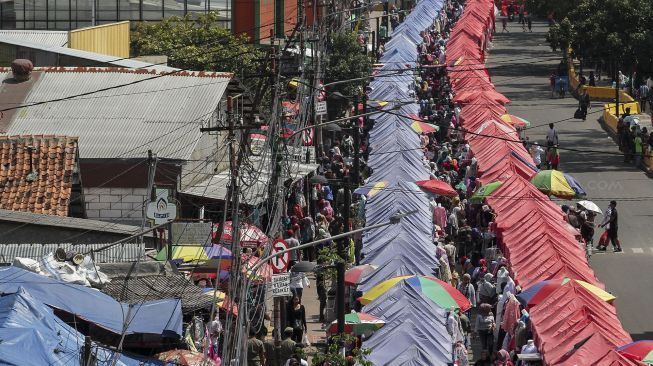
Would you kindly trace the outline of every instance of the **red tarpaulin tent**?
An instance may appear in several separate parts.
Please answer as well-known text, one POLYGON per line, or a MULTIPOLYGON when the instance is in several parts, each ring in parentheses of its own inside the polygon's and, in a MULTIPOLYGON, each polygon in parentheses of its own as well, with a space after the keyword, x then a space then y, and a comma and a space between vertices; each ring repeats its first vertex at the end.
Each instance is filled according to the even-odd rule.
POLYGON ((465 91, 455 96, 453 100, 454 102, 463 103, 480 104, 489 101, 499 103, 504 105, 510 102, 510 100, 502 94, 496 91, 465 91))
POLYGON ((615 308, 598 297, 582 286, 574 282, 561 287, 530 311, 530 318, 533 322, 533 328, 534 338, 539 350, 543 353, 546 364, 569 365, 577 364, 581 365, 593 365, 604 364, 600 361, 614 348, 632 341, 630 336, 622 327, 617 317, 615 308))

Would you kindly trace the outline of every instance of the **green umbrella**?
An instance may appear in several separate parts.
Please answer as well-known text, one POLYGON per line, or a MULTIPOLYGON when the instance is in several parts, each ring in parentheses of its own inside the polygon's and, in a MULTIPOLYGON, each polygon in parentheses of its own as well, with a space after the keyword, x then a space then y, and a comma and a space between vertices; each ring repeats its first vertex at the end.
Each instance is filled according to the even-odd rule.
POLYGON ((503 182, 499 181, 494 181, 477 189, 470 199, 470 203, 478 204, 482 203, 484 199, 491 195, 493 192, 503 185, 503 182))

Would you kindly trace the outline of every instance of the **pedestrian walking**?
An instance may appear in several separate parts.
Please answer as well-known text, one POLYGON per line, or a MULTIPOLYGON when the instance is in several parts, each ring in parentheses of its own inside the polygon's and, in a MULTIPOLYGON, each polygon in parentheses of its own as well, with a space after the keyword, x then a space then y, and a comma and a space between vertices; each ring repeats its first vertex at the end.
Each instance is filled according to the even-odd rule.
MULTIPOLYGON (((618 213, 616 208, 617 204, 615 200, 610 201, 609 210, 606 210, 606 214, 602 223, 600 227, 607 229, 607 236, 611 243, 614 249, 614 252, 623 252, 618 239, 618 213)), ((607 242, 605 242, 602 246, 600 242, 598 249, 604 251, 606 250, 607 242)))
POLYGON ((581 114, 582 120, 585 121, 587 116, 588 110, 591 106, 590 98, 589 93, 585 90, 583 89, 581 93, 582 93, 579 99, 579 106, 581 114))
POLYGON ((495 321, 493 312, 491 310, 491 306, 483 306, 479 307, 479 311, 476 318, 474 330, 478 335, 480 339, 481 346, 481 350, 485 350, 490 352, 495 348, 493 347, 494 341, 494 337, 495 321))
POLYGON ((552 73, 549 78, 550 82, 551 94, 551 98, 554 98, 554 96, 556 85, 557 75, 554 73, 552 73))
POLYGON ((596 85, 596 78, 594 72, 595 71, 590 71, 589 74, 589 86, 591 87, 595 87, 596 85))
POLYGON ((552 169, 557 170, 560 162, 560 156, 559 152, 558 147, 559 146, 555 145, 554 146, 548 149, 547 156, 547 165, 548 169, 552 169))
POLYGON ((293 272, 291 267, 290 283, 289 287, 293 295, 297 297, 301 302, 304 287, 310 287, 310 282, 307 277, 303 272, 293 272))
POLYGON ((526 22, 528 22, 528 31, 532 33, 533 33, 533 19, 531 19, 531 15, 529 13, 526 17, 526 22))
POLYGON ((646 83, 645 82, 640 85, 639 90, 639 97, 641 109, 641 113, 646 111, 646 105, 649 99, 649 94, 650 90, 646 83))
POLYGON ((257 334, 254 328, 250 328, 249 337, 246 344, 247 350, 247 364, 254 366, 262 366, 266 364, 265 349, 264 343, 256 337, 257 334))
POLYGON ((510 32, 507 29, 507 19, 506 17, 502 17, 502 32, 510 32))
POLYGON ((547 149, 559 144, 559 138, 557 132, 553 123, 549 123, 549 129, 547 132, 546 137, 546 141, 547 149))
POLYGON ((643 141, 641 133, 636 132, 635 136, 633 140, 634 148, 634 161, 636 168, 640 168, 642 163, 643 149, 643 141))
POLYGON ((542 161, 542 156, 545 152, 538 142, 535 142, 530 148, 530 152, 532 157, 535 164, 538 169, 541 169, 542 161))
POLYGON ((307 329, 306 314, 305 307, 301 303, 300 299, 296 296, 294 296, 289 304, 287 311, 287 323, 292 329, 292 336, 293 340, 297 343, 302 343, 304 333, 307 329))

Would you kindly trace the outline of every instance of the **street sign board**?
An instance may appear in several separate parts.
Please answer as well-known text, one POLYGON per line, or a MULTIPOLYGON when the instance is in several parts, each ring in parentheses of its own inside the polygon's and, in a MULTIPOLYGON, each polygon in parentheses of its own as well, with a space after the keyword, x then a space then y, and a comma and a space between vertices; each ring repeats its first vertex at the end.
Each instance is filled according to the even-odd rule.
POLYGON ((186 244, 193 245, 201 245, 203 246, 211 244, 212 234, 212 224, 209 222, 174 222, 172 233, 173 242, 182 245, 186 244))
POLYGON ((272 277, 272 287, 271 285, 272 296, 275 297, 291 296, 292 294, 290 290, 290 273, 282 273, 280 274, 274 274, 272 277))
POLYGON ((288 244, 283 240, 277 240, 272 244, 271 255, 276 255, 271 261, 271 265, 274 272, 277 273, 285 272, 288 267, 290 258, 289 253, 285 253, 278 255, 276 254, 289 248, 288 244))
POLYGON ((168 193, 165 192, 158 195, 154 201, 148 204, 146 213, 146 217, 153 220, 156 225, 162 224, 174 220, 176 217, 176 204, 169 202, 167 197, 168 193))
POLYGON ((326 115, 327 113, 327 102, 325 101, 317 101, 315 104, 315 111, 316 115, 326 115))

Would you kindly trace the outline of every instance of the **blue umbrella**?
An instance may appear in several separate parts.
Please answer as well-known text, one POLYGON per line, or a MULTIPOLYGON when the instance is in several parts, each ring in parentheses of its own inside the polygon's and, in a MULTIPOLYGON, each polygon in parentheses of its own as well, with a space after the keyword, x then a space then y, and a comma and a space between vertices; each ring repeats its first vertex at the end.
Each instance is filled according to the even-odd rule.
POLYGON ((576 198, 578 198, 585 197, 587 194, 578 181, 577 181, 571 176, 565 173, 563 173, 566 180, 569 185, 574 191, 576 194, 576 198))

